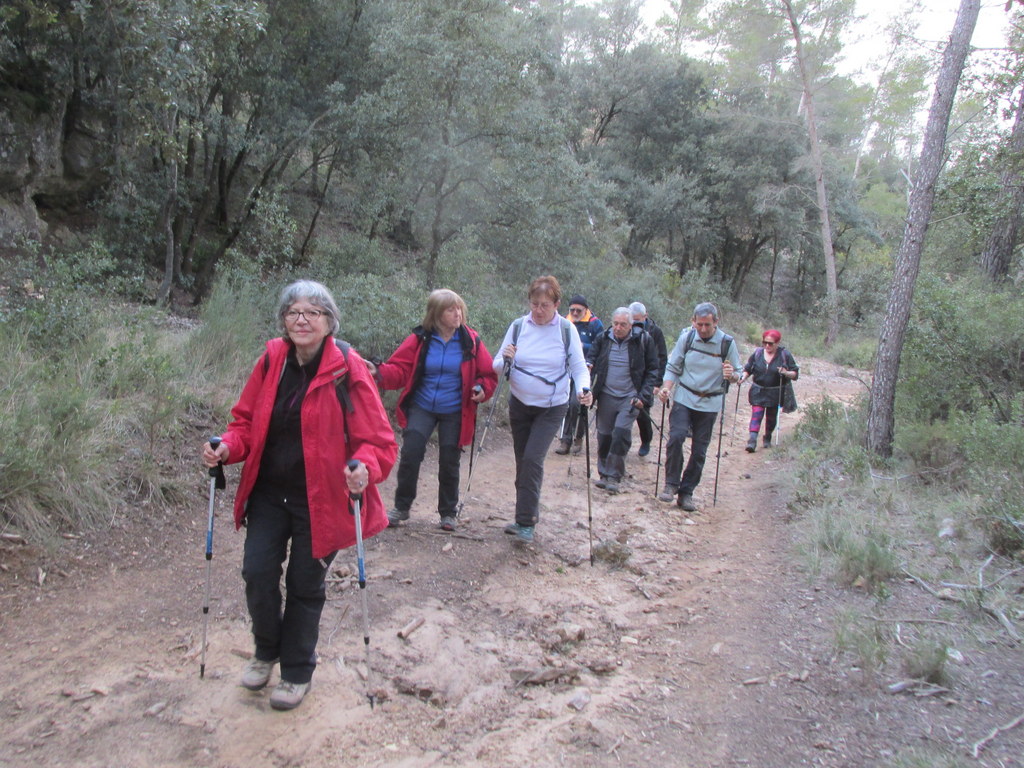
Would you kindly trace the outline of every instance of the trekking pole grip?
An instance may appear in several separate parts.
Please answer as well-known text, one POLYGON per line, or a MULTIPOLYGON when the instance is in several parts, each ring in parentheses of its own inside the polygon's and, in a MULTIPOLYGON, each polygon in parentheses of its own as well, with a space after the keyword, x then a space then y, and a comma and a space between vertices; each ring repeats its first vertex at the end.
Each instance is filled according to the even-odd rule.
MULTIPOLYGON (((347 466, 350 472, 353 472, 358 469, 360 462, 355 459, 351 459, 347 462, 347 466)), ((349 494, 351 499, 356 502, 361 501, 362 492, 356 493, 350 490, 349 494)))
MULTIPOLYGON (((210 467, 208 471, 209 476, 215 479, 215 488, 219 490, 226 488, 226 480, 223 468, 223 462, 219 462, 215 467, 210 467)), ((209 437, 209 443, 212 450, 216 451, 223 440, 218 436, 209 437)))

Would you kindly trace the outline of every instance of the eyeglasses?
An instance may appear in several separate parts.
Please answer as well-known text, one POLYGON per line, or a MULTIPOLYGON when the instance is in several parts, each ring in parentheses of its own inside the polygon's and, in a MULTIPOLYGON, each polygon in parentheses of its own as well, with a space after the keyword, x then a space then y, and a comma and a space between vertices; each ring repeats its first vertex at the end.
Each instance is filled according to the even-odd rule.
POLYGON ((292 309, 287 311, 285 314, 285 319, 290 322, 297 322, 299 317, 303 317, 309 322, 314 322, 328 313, 320 310, 312 309, 301 311, 292 309))

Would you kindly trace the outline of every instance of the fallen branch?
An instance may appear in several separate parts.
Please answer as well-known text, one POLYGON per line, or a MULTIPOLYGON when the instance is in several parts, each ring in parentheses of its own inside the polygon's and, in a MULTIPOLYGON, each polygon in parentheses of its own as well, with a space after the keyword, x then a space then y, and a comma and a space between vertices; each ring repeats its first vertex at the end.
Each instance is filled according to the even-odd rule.
POLYGON ((648 600, 652 600, 654 599, 648 591, 644 587, 641 582, 643 580, 638 580, 634 582, 634 585, 639 592, 648 600))
POLYGON ((424 624, 425 620, 422 616, 420 616, 410 622, 398 631, 397 636, 402 639, 407 639, 417 629, 424 624))
POLYGON ((928 592, 933 596, 941 600, 950 600, 954 602, 964 602, 964 599, 956 596, 951 593, 947 595, 943 595, 925 582, 905 569, 901 569, 901 572, 928 592))
POLYGON ((1000 733, 1011 730, 1024 722, 1024 712, 1023 712, 1013 720, 1003 725, 993 728, 988 735, 974 744, 970 755, 977 760, 982 749, 1000 733))
POLYGON ((1015 641, 1020 642, 1022 638, 1017 632, 1013 625, 1002 610, 998 609, 982 604, 981 607, 987 613, 997 619, 1007 632, 1015 641))
POLYGON ((876 622, 901 623, 931 623, 950 626, 959 626, 957 623, 943 620, 920 618, 886 618, 870 615, 867 617, 876 622))
POLYGON ((457 538, 479 542, 485 542, 486 538, 463 533, 457 531, 453 532, 449 532, 438 530, 429 530, 424 532, 430 535, 441 536, 453 538, 457 538))

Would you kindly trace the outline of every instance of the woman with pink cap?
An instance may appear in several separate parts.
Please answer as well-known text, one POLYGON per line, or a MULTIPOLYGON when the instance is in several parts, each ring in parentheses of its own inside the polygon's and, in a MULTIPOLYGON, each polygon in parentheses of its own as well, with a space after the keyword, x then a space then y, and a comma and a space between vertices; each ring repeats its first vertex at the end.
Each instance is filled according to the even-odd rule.
POLYGON ((746 447, 746 452, 756 452, 757 438, 763 420, 764 428, 763 447, 770 447, 772 435, 777 424, 779 406, 782 401, 783 385, 796 380, 799 375, 799 366, 789 351, 780 345, 781 333, 773 328, 762 333, 762 347, 755 349, 744 366, 741 382, 750 377, 753 381, 747 397, 752 409, 749 427, 749 437, 746 447))

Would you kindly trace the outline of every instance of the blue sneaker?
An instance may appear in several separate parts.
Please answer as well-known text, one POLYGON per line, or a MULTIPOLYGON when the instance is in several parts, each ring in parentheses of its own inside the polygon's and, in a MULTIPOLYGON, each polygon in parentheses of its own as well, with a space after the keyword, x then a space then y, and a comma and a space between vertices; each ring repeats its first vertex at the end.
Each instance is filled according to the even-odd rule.
POLYGON ((534 538, 534 526, 522 526, 516 523, 512 523, 505 526, 504 531, 507 534, 514 535, 520 540, 526 542, 532 542, 534 538))

